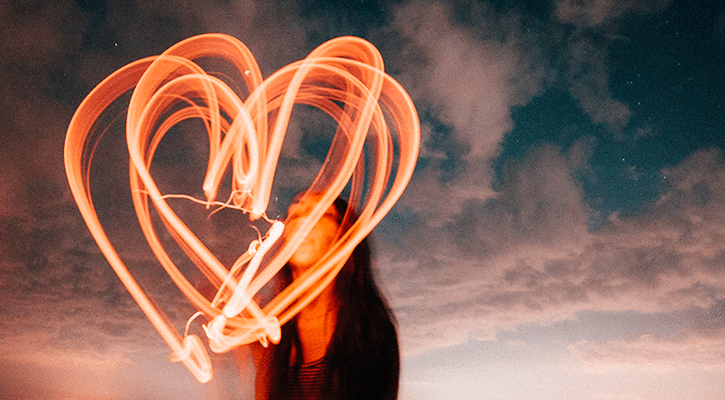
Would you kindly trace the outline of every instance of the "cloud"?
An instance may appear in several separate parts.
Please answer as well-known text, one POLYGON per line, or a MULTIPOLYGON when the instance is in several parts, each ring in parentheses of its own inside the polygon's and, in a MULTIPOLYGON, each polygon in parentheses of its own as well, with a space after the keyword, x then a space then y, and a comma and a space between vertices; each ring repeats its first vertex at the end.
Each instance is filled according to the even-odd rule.
POLYGON ((587 226, 589 211, 582 198, 584 192, 571 175, 566 156, 553 146, 545 145, 533 150, 508 168, 507 176, 497 197, 484 201, 472 199, 462 204, 461 210, 440 227, 428 225, 423 219, 404 234, 398 256, 389 260, 391 272, 384 281, 393 298, 403 329, 411 329, 403 337, 414 342, 415 352, 429 346, 459 343, 473 337, 492 337, 497 327, 509 326, 516 321, 543 318, 557 318, 573 312, 576 303, 586 301, 586 293, 578 286, 581 275, 572 259, 583 252, 590 242, 587 226))
POLYGON ((628 104, 613 97, 610 87, 611 68, 610 61, 610 50, 617 40, 629 40, 618 33, 619 26, 612 22, 627 14, 655 14, 664 11, 670 4, 671 0, 655 1, 629 0, 625 1, 599 0, 577 1, 573 0, 557 0, 555 12, 557 18, 560 22, 576 27, 569 34, 563 35, 562 45, 565 50, 563 59, 565 84, 572 96, 578 100, 582 108, 594 123, 604 124, 614 135, 621 136, 628 125, 632 112, 628 104))
MULTIPOLYGON (((423 161, 398 207, 413 217, 408 231, 397 241, 396 253, 384 256, 391 272, 381 274, 399 313, 404 336, 412 353, 477 338, 492 338, 498 329, 528 322, 547 324, 569 318, 581 310, 663 312, 694 306, 706 307, 723 294, 714 265, 721 258, 720 239, 722 208, 710 186, 717 188, 722 164, 712 152, 699 153, 663 175, 663 180, 682 182, 694 179, 694 170, 706 171, 711 180, 680 190, 666 190, 659 204, 640 216, 626 218, 615 216, 606 228, 590 232, 588 222, 597 216, 586 204, 577 175, 594 176, 590 161, 595 143, 588 137, 576 142, 564 155, 551 145, 540 146, 519 159, 510 160, 502 186, 492 191, 489 160, 497 154, 499 142, 510 127, 510 106, 529 101, 527 96, 515 97, 514 75, 527 69, 525 61, 533 54, 530 47, 508 47, 509 41, 490 40, 487 24, 495 25, 495 18, 483 18, 479 32, 451 20, 448 6, 431 2, 403 4, 396 15, 396 23, 412 45, 410 52, 424 61, 423 68, 412 68, 399 77, 420 104, 433 103, 444 129, 424 119, 423 161), (453 154, 464 161, 452 180, 441 183, 443 164, 435 162, 453 154), (466 152, 443 152, 431 144, 443 137, 450 149, 463 143, 470 147, 466 152), (482 72, 471 75, 457 71, 457 66, 482 72), (485 79, 486 75, 496 77, 491 85, 485 79)), ((609 28, 601 31, 578 29, 584 26, 599 28, 600 24, 625 12, 660 12, 668 3, 650 7, 640 2, 629 2, 623 11, 608 8, 607 3, 590 2, 575 11, 570 3, 560 3, 559 11, 567 23, 574 23, 576 12, 588 16, 573 32, 547 31, 566 50, 550 64, 545 63, 528 96, 547 87, 551 73, 556 74, 592 121, 605 126, 618 137, 624 133, 632 114, 627 105, 611 96, 609 54, 614 36, 609 28)), ((498 24, 511 38, 522 37, 498 24)))
POLYGON ((510 107, 525 104, 548 86, 551 76, 546 64, 541 62, 542 37, 533 23, 512 12, 499 12, 491 8, 431 1, 409 1, 395 8, 393 24, 394 32, 401 35, 396 56, 391 58, 395 78, 408 90, 419 109, 422 126, 421 156, 417 170, 398 206, 422 215, 431 227, 440 228, 462 209, 464 203, 493 197, 491 160, 499 154, 501 140, 513 127, 510 107), (471 13, 476 16, 461 22, 461 10, 471 13), (442 195, 447 201, 440 201, 442 195))
POLYGON ((603 124, 615 133, 621 135, 629 120, 631 111, 626 104, 613 98, 610 89, 609 47, 608 40, 598 40, 591 34, 585 31, 578 31, 568 37, 566 43, 565 74, 566 84, 571 95, 579 101, 581 107, 594 123, 603 124))
POLYGON ((402 337, 411 354, 477 339, 493 339, 498 331, 530 322, 548 326, 556 322, 574 318, 582 311, 659 313, 678 312, 692 307, 709 308, 725 295, 722 279, 725 272, 721 267, 725 249, 722 245, 725 189, 721 183, 725 168, 718 150, 707 150, 696 153, 664 174, 670 185, 658 203, 645 213, 625 218, 615 216, 609 225, 596 231, 588 230, 590 210, 583 201, 583 192, 566 161, 579 158, 561 154, 554 146, 544 145, 534 149, 520 160, 513 161, 497 197, 484 202, 471 200, 442 227, 429 226, 421 219, 401 238, 404 251, 386 258, 383 279, 401 323, 402 337))
POLYGON ((407 2, 395 11, 395 24, 413 48, 406 50, 412 54, 422 54, 424 64, 417 63, 407 72, 402 73, 400 79, 416 99, 431 105, 439 110, 442 122, 453 127, 456 133, 471 147, 470 156, 489 158, 496 154, 501 137, 511 129, 510 106, 525 103, 542 89, 543 71, 538 69, 525 51, 528 43, 513 18, 485 15, 478 31, 454 23, 451 8, 442 2, 407 2), (491 33, 501 29, 503 39, 496 38, 491 33))
MULTIPOLYGON (((465 202, 475 199, 483 201, 496 196, 492 186, 492 163, 500 153, 503 137, 514 128, 511 112, 512 107, 527 105, 534 97, 550 89, 565 88, 591 120, 618 138, 626 138, 633 113, 627 103, 614 97, 610 81, 612 70, 610 53, 617 39, 617 26, 571 27, 545 22, 544 16, 536 17, 505 8, 465 3, 447 3, 428 1, 410 1, 399 6, 395 11, 394 28, 401 34, 400 49, 393 61, 397 77, 411 94, 421 113, 423 139, 419 167, 400 204, 427 216, 435 226, 440 226, 461 210, 465 202), (445 193, 447 201, 441 202, 430 193, 445 193)), ((637 1, 628 6, 633 12, 655 12, 663 7, 650 8, 637 1)), ((596 6, 582 4, 583 9, 596 6)))
POLYGON ((589 370, 596 371, 631 368, 658 371, 666 371, 676 369, 698 369, 722 371, 725 367, 725 341, 724 336, 725 330, 721 329, 715 331, 703 332, 691 332, 674 337, 664 337, 652 335, 644 335, 634 338, 623 338, 611 340, 605 342, 579 341, 568 346, 569 350, 582 361, 582 365, 589 370))
MULTIPOLYGON (((721 239, 725 233, 722 228, 725 217, 723 203, 725 187, 722 183, 725 171, 720 150, 711 149, 696 152, 673 168, 663 171, 662 180, 668 182, 666 191, 657 203, 647 213, 630 218, 615 218, 612 225, 601 232, 601 238, 610 246, 629 252, 633 250, 656 252, 674 263, 668 274, 667 263, 658 262, 659 268, 643 269, 662 280, 658 282, 662 289, 675 282, 669 282, 667 275, 674 273, 669 279, 719 287, 718 278, 723 272, 718 264, 725 253, 725 247, 721 239)), ((712 295, 721 295, 717 292, 712 295)))
POLYGON ((560 22, 577 27, 569 34, 564 36, 564 78, 571 95, 579 101, 582 108, 590 117, 593 122, 603 124, 618 136, 622 135, 629 122, 632 112, 627 104, 613 97, 610 87, 611 68, 610 61, 610 50, 617 40, 629 40, 618 34, 618 25, 611 23, 628 14, 654 14, 662 12, 669 7, 671 0, 654 1, 632 0, 623 1, 603 0, 557 0, 555 14, 560 22))
POLYGON ((558 343, 605 343, 610 341, 631 340, 645 336, 654 336, 671 340, 687 336, 717 333, 723 326, 724 322, 722 318, 723 301, 717 301, 712 306, 705 308, 694 306, 679 310, 667 312, 646 313, 633 311, 601 312, 584 310, 576 313, 576 317, 544 325, 536 323, 518 325, 514 330, 501 330, 496 335, 497 340, 507 343, 520 343, 524 345, 558 343))
POLYGON ((627 0, 623 1, 611 0, 558 0, 556 3, 556 15, 560 21, 582 27, 590 27, 600 25, 621 16, 631 12, 640 13, 655 13, 660 12, 667 8, 672 0, 659 0, 655 1, 639 0, 627 0))

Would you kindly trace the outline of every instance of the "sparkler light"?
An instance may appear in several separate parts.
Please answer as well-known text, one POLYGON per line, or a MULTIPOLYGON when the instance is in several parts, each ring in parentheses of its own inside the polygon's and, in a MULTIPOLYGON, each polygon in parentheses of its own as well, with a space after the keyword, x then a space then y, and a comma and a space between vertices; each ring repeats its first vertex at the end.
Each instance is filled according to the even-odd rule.
POLYGON ((101 225, 91 197, 89 181, 90 166, 97 144, 93 134, 104 111, 123 94, 133 90, 126 117, 126 139, 130 160, 130 181, 132 200, 145 238, 166 272, 192 304, 210 321, 204 328, 212 351, 223 352, 256 341, 277 343, 280 339, 280 326, 290 320, 332 282, 356 246, 379 223, 402 194, 413 173, 420 142, 420 127, 415 107, 403 87, 384 72, 382 57, 374 46, 360 38, 342 37, 323 43, 305 59, 288 65, 264 80, 253 56, 244 43, 223 34, 206 34, 184 40, 158 56, 145 58, 124 66, 101 82, 81 103, 69 126, 65 143, 65 167, 72 193, 93 238, 131 295, 172 350, 172 361, 181 361, 201 383, 212 379, 212 365, 199 336, 180 334, 131 275, 101 225), (251 220, 262 218, 272 223, 266 235, 256 241, 229 267, 223 265, 165 201, 172 195, 160 192, 150 171, 154 153, 165 134, 174 126, 187 119, 199 119, 203 122, 209 142, 207 171, 203 182, 204 204, 234 207, 248 214, 251 220), (306 195, 316 195, 316 205, 292 231, 282 222, 268 219, 266 212, 277 163, 293 109, 298 103, 321 109, 336 121, 337 129, 326 159, 306 195), (349 207, 358 211, 356 220, 350 220, 352 213, 345 213, 343 226, 351 226, 318 262, 262 308, 253 297, 278 273, 325 211, 349 184, 349 207), (217 289, 216 295, 211 301, 202 296, 172 262, 152 223, 150 204, 174 240, 217 289), (196 63, 203 58, 219 58, 234 66, 242 78, 237 84, 249 93, 243 101, 227 84, 196 63), (224 176, 231 169, 231 204, 223 204, 215 200, 224 176))

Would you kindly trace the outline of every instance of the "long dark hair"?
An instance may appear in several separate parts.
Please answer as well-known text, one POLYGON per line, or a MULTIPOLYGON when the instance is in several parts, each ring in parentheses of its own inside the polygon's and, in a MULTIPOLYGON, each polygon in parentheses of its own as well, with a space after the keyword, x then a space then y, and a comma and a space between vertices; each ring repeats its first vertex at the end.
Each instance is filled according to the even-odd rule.
MULTIPOLYGON (((323 385, 324 393, 344 400, 365 399, 376 399, 393 400, 397 398, 399 385, 400 361, 396 327, 393 314, 375 282, 371 263, 372 257, 369 238, 359 243, 334 281, 334 292, 339 301, 336 325, 325 356, 326 367, 323 385)), ((268 400, 286 399, 290 391, 288 379, 290 372, 295 376, 303 362, 299 335, 296 324, 292 321, 283 326, 281 342, 272 348, 272 359, 267 372, 271 375, 266 377, 268 400), (297 350, 294 362, 290 365, 291 352, 293 347, 297 350)), ((340 197, 333 203, 342 219, 347 209, 347 202, 340 197)), ((286 266, 282 272, 287 275, 282 279, 291 280, 291 273, 286 266)))

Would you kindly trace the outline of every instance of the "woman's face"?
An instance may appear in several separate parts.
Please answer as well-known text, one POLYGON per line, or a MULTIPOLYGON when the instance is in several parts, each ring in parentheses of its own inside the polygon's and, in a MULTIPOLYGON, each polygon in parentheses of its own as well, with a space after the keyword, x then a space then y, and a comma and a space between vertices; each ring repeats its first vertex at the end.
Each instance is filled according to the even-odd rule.
MULTIPOLYGON (((293 274, 297 275, 304 271, 320 259, 329 249, 335 240, 338 229, 340 225, 341 216, 333 204, 324 213, 292 256, 289 261, 293 274)), ((305 200, 297 199, 292 203, 288 209, 288 226, 294 229, 296 224, 301 222, 300 218, 309 214, 316 203, 317 197, 311 196, 305 200)))

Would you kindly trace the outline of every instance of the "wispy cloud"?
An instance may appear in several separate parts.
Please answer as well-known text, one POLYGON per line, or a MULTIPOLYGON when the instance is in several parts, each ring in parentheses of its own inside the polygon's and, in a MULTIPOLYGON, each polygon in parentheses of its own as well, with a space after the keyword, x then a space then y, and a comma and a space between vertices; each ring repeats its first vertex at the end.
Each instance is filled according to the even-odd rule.
POLYGON ((604 23, 610 22, 614 19, 628 13, 654 13, 663 11, 671 2, 671 0, 659 0, 655 1, 637 0, 616 1, 612 0, 556 0, 556 15, 560 21, 583 27, 591 27, 600 25, 604 23))
POLYGON ((569 344, 569 350, 580 359, 583 367, 595 372, 608 370, 635 369, 659 372, 684 369, 713 370, 723 370, 725 366, 725 357, 723 333, 723 329, 706 331, 687 332, 675 337, 665 337, 650 335, 644 335, 634 338, 619 338, 603 342, 579 341, 569 344))

